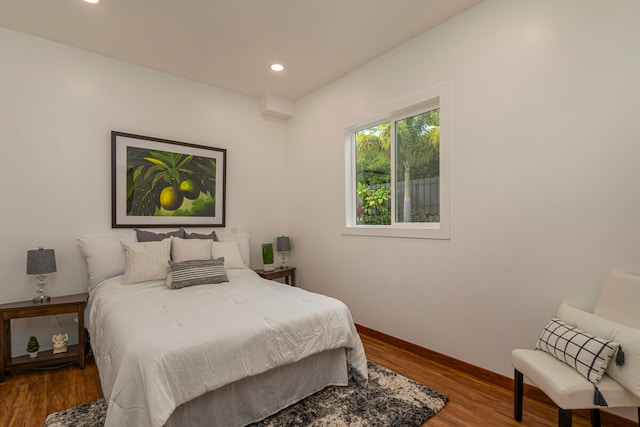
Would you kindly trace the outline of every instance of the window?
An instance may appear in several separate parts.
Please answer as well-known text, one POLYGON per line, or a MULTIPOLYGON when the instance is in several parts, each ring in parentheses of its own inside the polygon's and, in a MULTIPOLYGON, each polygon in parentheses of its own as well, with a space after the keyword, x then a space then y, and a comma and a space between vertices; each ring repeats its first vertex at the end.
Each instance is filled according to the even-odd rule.
POLYGON ((345 234, 448 239, 449 235, 449 86, 442 86, 422 95, 422 100, 415 102, 415 97, 377 119, 346 127, 346 221, 345 234))

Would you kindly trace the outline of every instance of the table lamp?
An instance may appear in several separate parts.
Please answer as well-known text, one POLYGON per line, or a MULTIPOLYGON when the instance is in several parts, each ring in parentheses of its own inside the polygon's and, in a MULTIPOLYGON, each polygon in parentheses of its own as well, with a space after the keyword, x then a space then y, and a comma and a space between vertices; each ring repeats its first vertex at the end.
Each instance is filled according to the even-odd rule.
POLYGON ((47 273, 56 272, 56 267, 55 254, 53 249, 44 249, 41 247, 36 250, 28 250, 27 255, 27 274, 36 274, 38 290, 37 291, 38 295, 32 299, 34 303, 50 302, 50 297, 46 293, 46 284, 44 281, 47 273))
POLYGON ((287 236, 282 236, 277 238, 277 250, 279 254, 281 264, 280 267, 281 269, 288 268, 288 254, 291 248, 290 242, 290 238, 287 236))

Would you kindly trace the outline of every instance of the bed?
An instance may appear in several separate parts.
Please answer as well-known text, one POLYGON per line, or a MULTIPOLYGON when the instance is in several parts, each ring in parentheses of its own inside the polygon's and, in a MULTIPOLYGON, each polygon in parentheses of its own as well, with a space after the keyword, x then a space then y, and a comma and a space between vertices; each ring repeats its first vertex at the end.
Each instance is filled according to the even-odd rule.
MULTIPOLYGON (((140 248, 140 243, 124 243, 124 274, 113 275, 119 269, 113 268, 109 278, 94 277, 90 281, 87 324, 104 395, 108 403, 106 426, 243 426, 260 420, 330 385, 347 385, 349 377, 364 386, 367 381, 366 357, 348 308, 338 300, 261 278, 246 266, 238 251, 228 252, 235 245, 226 245, 223 270, 227 281, 174 288, 170 287, 171 272, 177 284, 179 271, 173 266, 192 262, 187 260, 172 262, 168 277, 135 281, 127 271, 129 258, 126 246, 140 248)), ((186 247, 186 240, 173 238, 153 245, 166 247, 168 242, 174 241, 170 259, 197 257, 192 249, 176 253, 176 240, 186 247)), ((81 241, 81 248, 88 264, 90 279, 92 270, 87 241, 81 241)), ((205 243, 188 243, 192 248, 205 243)))

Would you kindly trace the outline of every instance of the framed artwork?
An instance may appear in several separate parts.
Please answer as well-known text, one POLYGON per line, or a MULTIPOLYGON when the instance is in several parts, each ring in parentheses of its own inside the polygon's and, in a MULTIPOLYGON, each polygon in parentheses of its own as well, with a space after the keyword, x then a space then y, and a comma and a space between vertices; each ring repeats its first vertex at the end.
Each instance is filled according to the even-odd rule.
POLYGON ((225 227, 225 202, 226 150, 181 142, 111 131, 112 153, 112 227, 163 227, 190 226, 225 227))

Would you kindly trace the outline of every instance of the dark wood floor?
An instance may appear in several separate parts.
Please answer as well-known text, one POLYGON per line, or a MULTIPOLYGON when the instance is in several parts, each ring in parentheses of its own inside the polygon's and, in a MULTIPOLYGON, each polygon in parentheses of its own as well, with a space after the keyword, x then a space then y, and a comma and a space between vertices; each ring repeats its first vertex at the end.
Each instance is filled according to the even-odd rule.
MULTIPOLYGON (((369 359, 428 386, 449 396, 450 400, 442 411, 424 425, 429 427, 476 426, 557 426, 557 408, 525 396, 523 423, 513 421, 513 397, 511 388, 497 385, 456 368, 455 364, 445 365, 382 340, 365 332, 360 333, 369 359)), ((81 370, 74 366, 51 370, 15 372, 0 384, 0 427, 42 427, 47 414, 88 402, 102 397, 97 370, 93 359, 88 359, 86 369, 81 370)), ((589 427, 589 421, 580 414, 575 415, 573 425, 577 427, 589 427)), ((613 422, 603 419, 603 426, 635 426, 633 422, 626 423, 613 422)))

